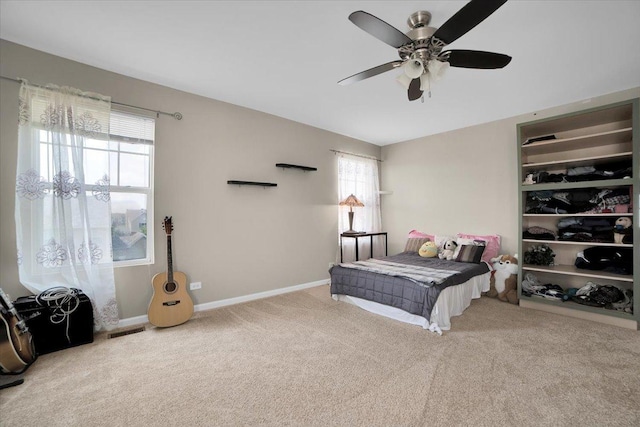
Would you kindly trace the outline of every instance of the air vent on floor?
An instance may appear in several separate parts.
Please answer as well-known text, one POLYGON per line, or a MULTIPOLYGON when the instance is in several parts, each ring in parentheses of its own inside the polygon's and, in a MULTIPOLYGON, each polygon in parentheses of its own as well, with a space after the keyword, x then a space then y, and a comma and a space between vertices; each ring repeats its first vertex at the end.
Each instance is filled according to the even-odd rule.
POLYGON ((126 330, 110 333, 108 334, 108 338, 115 338, 119 337, 136 333, 142 332, 146 329, 143 325, 142 327, 133 328, 128 330, 126 330))

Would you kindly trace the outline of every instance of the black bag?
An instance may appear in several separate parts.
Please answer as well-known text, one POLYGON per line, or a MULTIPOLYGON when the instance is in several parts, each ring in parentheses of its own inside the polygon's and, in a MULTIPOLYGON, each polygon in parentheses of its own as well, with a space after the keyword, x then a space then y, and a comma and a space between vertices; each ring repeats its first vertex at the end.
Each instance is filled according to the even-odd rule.
POLYGON ((625 274, 629 275, 633 274, 633 248, 623 248, 603 247, 591 247, 584 250, 582 254, 578 254, 575 262, 575 266, 580 269, 597 270, 601 270, 619 274, 625 274))
POLYGON ((43 292, 37 296, 20 297, 13 303, 16 309, 26 323, 33 337, 36 352, 40 355, 87 343, 93 342, 93 332, 94 326, 93 309, 91 301, 82 291, 76 289, 54 288, 43 292), (51 293, 58 289, 62 298, 57 298, 51 293), (68 293, 67 298, 63 298, 62 292, 68 293))

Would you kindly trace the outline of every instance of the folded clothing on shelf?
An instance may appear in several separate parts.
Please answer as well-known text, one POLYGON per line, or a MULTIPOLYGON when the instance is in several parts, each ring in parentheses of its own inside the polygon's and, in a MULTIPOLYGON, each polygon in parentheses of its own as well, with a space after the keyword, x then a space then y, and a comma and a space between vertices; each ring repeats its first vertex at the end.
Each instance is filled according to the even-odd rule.
POLYGON ((523 238, 527 239, 544 240, 556 240, 558 236, 555 231, 541 227, 537 226, 533 226, 526 229, 523 233, 523 238))
POLYGON ((526 201, 525 212, 533 214, 539 213, 560 214, 578 214, 583 213, 587 214, 613 212, 617 210, 628 210, 628 205, 630 202, 630 188, 624 187, 608 189, 589 188, 558 191, 545 190, 528 192, 526 201))
POLYGON ((612 179, 620 179, 632 177, 632 165, 630 160, 628 161, 616 162, 605 165, 583 166, 570 167, 563 171, 555 173, 550 173, 546 171, 534 171, 531 173, 533 181, 537 183, 579 182, 612 179))
POLYGON ((558 224, 559 240, 566 241, 595 242, 610 243, 614 243, 613 234, 615 219, 611 218, 570 217, 559 219, 558 224))

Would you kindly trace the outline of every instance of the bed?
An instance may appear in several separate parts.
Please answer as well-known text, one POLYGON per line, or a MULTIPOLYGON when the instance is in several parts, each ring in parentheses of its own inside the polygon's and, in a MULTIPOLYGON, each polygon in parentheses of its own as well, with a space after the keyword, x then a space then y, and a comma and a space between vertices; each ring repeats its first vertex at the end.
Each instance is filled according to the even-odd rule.
POLYGON ((348 302, 375 313, 408 323, 414 324, 438 333, 451 328, 451 317, 459 315, 470 305, 472 299, 480 298, 481 294, 489 290, 490 268, 486 261, 464 262, 421 257, 417 251, 405 251, 396 255, 336 265, 330 269, 331 281, 331 293, 334 300, 348 302))

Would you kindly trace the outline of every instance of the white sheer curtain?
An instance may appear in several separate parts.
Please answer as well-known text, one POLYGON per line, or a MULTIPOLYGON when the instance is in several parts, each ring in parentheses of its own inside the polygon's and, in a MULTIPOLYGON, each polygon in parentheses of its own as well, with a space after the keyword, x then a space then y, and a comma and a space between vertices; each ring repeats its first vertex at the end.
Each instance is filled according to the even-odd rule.
POLYGON ((109 126, 111 103, 110 98, 65 87, 49 86, 45 88, 32 86, 23 81, 20 91, 19 102, 18 159, 17 169, 15 217, 20 281, 27 289, 36 294, 53 287, 75 288, 83 291, 92 301, 94 312, 94 326, 96 330, 113 328, 118 322, 118 313, 115 295, 111 242, 111 218, 109 176, 109 153, 100 149, 108 147, 109 126), (90 155, 93 164, 103 165, 100 169, 85 170, 84 163, 90 155))
MULTIPOLYGON (((381 232, 381 223, 378 164, 378 160, 344 154, 340 154, 338 158, 338 200, 336 204, 353 194, 363 203, 365 207, 353 207, 354 214, 353 227, 355 231, 376 232, 381 232)), ((342 238, 342 244, 343 258, 344 262, 355 260, 355 238, 342 238)), ((349 221, 348 217, 349 207, 338 206, 339 214, 339 234, 349 229, 349 221)), ((370 253, 370 238, 358 238, 360 260, 368 258, 370 253)), ((373 243, 374 258, 384 255, 384 238, 373 236, 373 243)), ((338 248, 337 261, 340 262, 340 248, 338 248)))

